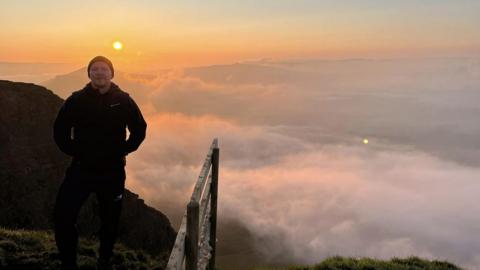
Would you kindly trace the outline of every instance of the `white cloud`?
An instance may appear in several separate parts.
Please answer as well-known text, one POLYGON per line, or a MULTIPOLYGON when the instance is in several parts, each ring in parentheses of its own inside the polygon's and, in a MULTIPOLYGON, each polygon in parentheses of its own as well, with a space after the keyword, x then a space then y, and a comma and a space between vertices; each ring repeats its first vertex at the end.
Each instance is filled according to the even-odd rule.
MULTIPOLYGON (((281 248, 289 247, 294 260, 305 263, 314 263, 325 256, 339 254, 346 256, 367 256, 385 258, 414 255, 430 258, 447 258, 451 261, 463 264, 474 264, 476 252, 480 247, 478 235, 480 218, 475 214, 480 208, 475 202, 480 185, 477 180, 480 175, 480 170, 447 162, 420 152, 404 152, 400 151, 372 153, 367 148, 339 146, 321 150, 288 155, 277 164, 249 170, 223 170, 221 185, 221 212, 226 215, 233 213, 236 218, 257 234, 259 238, 265 237, 281 243, 281 248)), ((277 259, 273 243, 258 241, 267 256, 277 259)))

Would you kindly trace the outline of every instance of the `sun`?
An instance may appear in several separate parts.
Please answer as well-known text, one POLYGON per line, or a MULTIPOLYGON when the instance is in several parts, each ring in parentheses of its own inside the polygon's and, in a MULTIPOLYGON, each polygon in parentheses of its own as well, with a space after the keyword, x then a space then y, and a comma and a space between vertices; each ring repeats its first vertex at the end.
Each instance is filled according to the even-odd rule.
POLYGON ((368 144, 369 143, 368 139, 364 139, 363 142, 364 144, 368 144))
POLYGON ((116 50, 121 50, 123 48, 123 44, 119 41, 115 41, 112 46, 114 46, 112 47, 116 50))

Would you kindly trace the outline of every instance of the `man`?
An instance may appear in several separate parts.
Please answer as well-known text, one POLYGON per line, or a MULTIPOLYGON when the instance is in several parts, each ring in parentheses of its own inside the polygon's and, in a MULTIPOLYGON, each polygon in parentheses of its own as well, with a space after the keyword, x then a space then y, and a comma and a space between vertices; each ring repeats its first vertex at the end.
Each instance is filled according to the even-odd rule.
POLYGON ((54 123, 54 140, 62 152, 73 157, 57 196, 54 212, 55 238, 63 269, 77 269, 77 255, 78 235, 76 227, 76 221, 80 209, 90 194, 94 192, 99 203, 101 224, 100 233, 100 243, 98 265, 98 269, 108 269, 113 251, 121 209, 124 190, 125 176, 125 156, 137 149, 145 137, 147 125, 138 107, 132 98, 111 81, 114 75, 114 70, 111 61, 102 56, 97 56, 90 61, 87 68, 88 76, 91 81, 82 89, 73 93, 65 102, 61 108, 54 123), (126 137, 126 127, 130 133, 127 141, 126 137))

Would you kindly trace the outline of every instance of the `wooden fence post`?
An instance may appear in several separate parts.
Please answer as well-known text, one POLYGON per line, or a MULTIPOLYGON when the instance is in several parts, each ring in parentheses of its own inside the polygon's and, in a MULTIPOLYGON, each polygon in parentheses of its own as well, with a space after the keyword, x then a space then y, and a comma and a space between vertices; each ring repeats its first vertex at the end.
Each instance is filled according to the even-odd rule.
POLYGON ((187 207, 187 231, 185 245, 186 265, 186 270, 197 270, 198 254, 199 225, 199 203, 195 201, 190 201, 187 207))
POLYGON ((212 157, 212 175, 211 190, 210 188, 211 194, 211 205, 210 234, 209 243, 212 249, 210 261, 208 267, 209 270, 215 270, 216 244, 216 236, 217 214, 217 210, 218 188, 219 161, 219 149, 217 145, 213 150, 212 157))

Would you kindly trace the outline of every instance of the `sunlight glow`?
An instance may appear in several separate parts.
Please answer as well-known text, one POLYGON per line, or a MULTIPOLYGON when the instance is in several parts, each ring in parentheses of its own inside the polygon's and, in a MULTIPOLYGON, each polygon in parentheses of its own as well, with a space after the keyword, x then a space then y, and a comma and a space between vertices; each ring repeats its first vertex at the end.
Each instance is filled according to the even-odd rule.
POLYGON ((113 44, 113 48, 116 50, 121 50, 123 48, 123 44, 119 41, 115 41, 113 44))

